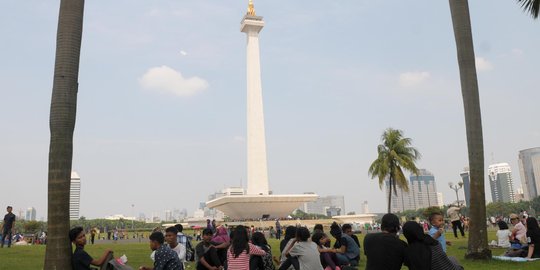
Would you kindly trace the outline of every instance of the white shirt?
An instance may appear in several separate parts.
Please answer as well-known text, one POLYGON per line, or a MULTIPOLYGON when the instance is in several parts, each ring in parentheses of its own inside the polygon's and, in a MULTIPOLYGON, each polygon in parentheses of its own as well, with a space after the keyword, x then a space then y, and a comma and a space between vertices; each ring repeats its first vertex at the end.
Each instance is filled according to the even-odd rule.
POLYGON ((496 234, 498 238, 498 244, 496 244, 500 247, 504 247, 506 248, 510 247, 509 237, 511 234, 511 232, 507 229, 503 230, 498 230, 496 234))
POLYGON ((186 254, 186 250, 185 246, 179 243, 178 243, 176 247, 171 249, 177 253, 179 258, 181 262, 185 262, 186 254))

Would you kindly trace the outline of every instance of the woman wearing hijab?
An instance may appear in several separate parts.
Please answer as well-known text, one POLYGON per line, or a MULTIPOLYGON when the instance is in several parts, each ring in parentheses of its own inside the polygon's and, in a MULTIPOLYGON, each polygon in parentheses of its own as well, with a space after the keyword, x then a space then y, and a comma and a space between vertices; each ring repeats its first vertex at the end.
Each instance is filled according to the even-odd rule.
MULTIPOLYGON (((230 244, 230 237, 227 230, 224 226, 219 226, 216 230, 216 232, 211 241, 215 243, 219 243, 220 244, 225 243, 230 244)), ((226 263, 227 257, 227 249, 218 249, 217 253, 222 264, 226 263)))
POLYGON ((406 250, 405 259, 405 265, 409 267, 410 270, 427 270, 431 269, 446 270, 463 270, 463 267, 458 264, 454 259, 448 257, 437 240, 435 240, 430 236, 425 234, 422 227, 416 222, 412 221, 407 221, 403 227, 403 233, 408 242, 408 246, 406 250))

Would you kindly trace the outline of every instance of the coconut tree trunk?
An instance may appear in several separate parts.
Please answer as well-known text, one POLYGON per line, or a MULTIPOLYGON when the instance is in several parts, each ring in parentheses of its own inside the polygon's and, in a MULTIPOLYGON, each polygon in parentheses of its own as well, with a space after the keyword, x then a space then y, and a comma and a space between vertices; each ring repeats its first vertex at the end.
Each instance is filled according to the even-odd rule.
POLYGON ((51 133, 49 155, 48 190, 48 238, 45 255, 45 269, 65 270, 72 269, 71 262, 71 244, 68 237, 68 232, 70 227, 69 204, 73 146, 73 134, 75 125, 78 83, 79 62, 83 20, 84 0, 61 0, 58 25, 56 55, 50 115, 50 129, 51 133))
POLYGON ((468 242, 468 249, 465 257, 472 259, 487 259, 491 257, 491 252, 488 248, 486 224, 485 226, 486 216, 484 185, 484 164, 483 141, 481 115, 475 59, 469 10, 468 4, 468 0, 449 0, 457 50, 457 55, 460 73, 461 84, 464 108, 467 140, 470 172, 470 189, 471 193, 470 202, 470 230, 468 242))
POLYGON ((391 175, 389 178, 388 187, 389 185, 388 201, 388 209, 387 213, 391 213, 391 202, 392 188, 393 184, 392 182, 393 180, 391 175))

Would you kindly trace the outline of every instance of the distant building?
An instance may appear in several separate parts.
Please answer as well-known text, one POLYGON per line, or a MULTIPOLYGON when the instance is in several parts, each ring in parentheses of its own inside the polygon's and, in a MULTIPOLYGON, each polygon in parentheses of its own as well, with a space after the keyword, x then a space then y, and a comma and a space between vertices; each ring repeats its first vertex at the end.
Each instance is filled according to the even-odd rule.
POLYGON ((80 215, 80 201, 81 185, 81 181, 80 177, 77 172, 73 171, 72 170, 71 176, 70 197, 70 220, 75 220, 79 219, 80 215))
POLYGON ((517 188, 515 194, 515 201, 517 202, 524 201, 525 199, 523 188, 517 188))
POLYGON ((519 161, 520 175, 523 189, 524 193, 524 200, 529 201, 540 195, 540 147, 531 148, 519 151, 519 161))
POLYGON ((165 210, 165 216, 164 221, 171 221, 173 220, 172 211, 170 210, 165 210))
POLYGON ((437 192, 437 204, 439 207, 443 207, 444 205, 444 200, 443 193, 439 192, 437 192))
POLYGON ((470 206, 470 176, 469 167, 465 167, 463 171, 463 172, 460 173, 461 178, 463 183, 463 187, 465 196, 465 201, 467 206, 470 206))
POLYGON ((488 167, 488 172, 490 183, 492 199, 493 202, 515 202, 515 199, 513 187, 513 183, 511 173, 511 169, 508 163, 500 163, 496 164, 493 164, 488 167))
POLYGON ((31 207, 26 210, 26 214, 25 219, 28 221, 35 221, 36 219, 36 209, 33 207, 31 207))
MULTIPOLYGON (((330 216, 338 215, 342 215, 346 213, 345 210, 344 196, 340 195, 331 195, 333 196, 320 197, 315 201, 311 202, 307 202, 303 204, 302 211, 309 214, 316 214, 330 216), (329 210, 334 215, 328 215, 329 210)), ((308 192, 304 194, 309 194, 308 192)))
POLYGON ((361 214, 366 214, 370 213, 369 210, 368 201, 363 201, 361 205, 361 214))
MULTIPOLYGON (((434 174, 425 169, 420 169, 418 175, 410 174, 409 191, 405 193, 401 188, 397 187, 396 194, 392 191, 391 210, 393 212, 402 212, 406 210, 414 210, 422 208, 426 208, 432 206, 439 206, 434 174)), ((386 194, 388 197, 388 181, 386 181, 386 194)))

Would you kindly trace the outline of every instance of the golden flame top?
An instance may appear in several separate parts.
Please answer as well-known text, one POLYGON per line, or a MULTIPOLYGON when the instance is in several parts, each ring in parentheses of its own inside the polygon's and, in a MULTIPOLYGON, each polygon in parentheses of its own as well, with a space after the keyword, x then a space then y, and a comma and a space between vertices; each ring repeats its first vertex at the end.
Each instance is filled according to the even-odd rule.
POLYGON ((249 2, 247 14, 251 16, 256 16, 255 7, 254 9, 253 1, 251 0, 249 0, 249 2))

